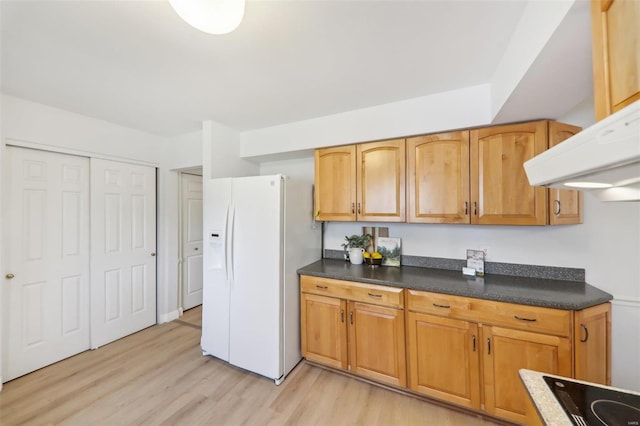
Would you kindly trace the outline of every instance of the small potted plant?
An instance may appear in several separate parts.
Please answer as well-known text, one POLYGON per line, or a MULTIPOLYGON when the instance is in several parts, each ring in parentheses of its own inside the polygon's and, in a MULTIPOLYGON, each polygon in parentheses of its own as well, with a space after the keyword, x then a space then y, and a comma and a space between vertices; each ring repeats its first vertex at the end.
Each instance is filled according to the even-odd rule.
POLYGON ((363 261, 363 254, 365 250, 369 245, 371 241, 372 236, 368 234, 358 235, 355 234, 350 236, 345 236, 345 242, 341 245, 345 250, 349 252, 349 258, 352 264, 361 264, 363 261))

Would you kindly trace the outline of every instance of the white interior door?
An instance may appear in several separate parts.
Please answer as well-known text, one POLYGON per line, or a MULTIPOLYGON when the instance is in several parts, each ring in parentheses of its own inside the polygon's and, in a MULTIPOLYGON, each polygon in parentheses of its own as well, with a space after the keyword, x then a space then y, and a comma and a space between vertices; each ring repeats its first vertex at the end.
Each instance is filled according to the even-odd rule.
POLYGON ((156 323, 156 211, 155 168, 151 167, 91 158, 91 347, 95 348, 140 330, 156 323))
POLYGON ((202 216, 203 208, 202 199, 203 187, 202 176, 187 174, 182 173, 182 231, 182 245, 181 249, 182 257, 181 261, 182 269, 182 303, 183 311, 202 304, 203 266, 203 237, 202 216))
POLYGON ((6 198, 3 203, 5 207, 6 276, 3 285, 3 321, 5 341, 3 345, 3 378, 9 380, 88 349, 89 343, 89 158, 7 146, 4 181, 6 198))

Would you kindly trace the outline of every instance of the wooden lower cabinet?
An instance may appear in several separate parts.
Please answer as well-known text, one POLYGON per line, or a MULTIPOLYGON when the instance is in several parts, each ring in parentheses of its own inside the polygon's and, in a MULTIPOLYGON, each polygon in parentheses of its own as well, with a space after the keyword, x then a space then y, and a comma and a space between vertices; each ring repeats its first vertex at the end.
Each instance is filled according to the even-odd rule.
POLYGON ((474 409, 480 409, 480 368, 478 346, 479 340, 477 324, 470 322, 414 312, 408 312, 408 344, 410 372, 410 388, 419 393, 474 409))
POLYGON ((521 382, 518 371, 522 368, 570 377, 572 371, 571 346, 568 338, 497 327, 489 326, 482 326, 482 333, 483 349, 482 353, 483 365, 483 376, 485 411, 492 415, 520 423, 524 423, 526 419, 525 404, 528 396, 521 382))
POLYGON ((406 368, 405 315, 402 305, 402 289, 383 291, 380 286, 369 286, 358 283, 343 282, 336 280, 319 280, 312 277, 302 277, 301 310, 301 333, 302 355, 306 358, 329 366, 346 370, 382 382, 401 387, 407 387, 406 368), (319 292, 335 295, 343 295, 343 297, 325 296, 319 292), (379 304, 362 302, 373 298, 379 304), (344 295, 357 300, 344 299, 344 295))
POLYGON ((607 385, 611 385, 610 364, 611 306, 610 302, 599 305, 575 312, 574 326, 575 378, 581 380, 607 385))
POLYGON ((349 302, 349 369, 353 372, 383 382, 402 387, 406 386, 405 327, 404 320, 404 310, 355 302, 349 302))
POLYGON ((338 368, 347 369, 347 331, 345 319, 346 313, 346 302, 340 299, 305 293, 301 293, 301 303, 302 355, 308 359, 338 368))
POLYGON ((572 311, 539 307, 339 280, 301 276, 302 354, 309 360, 352 372, 379 382, 407 388, 414 392, 514 422, 528 424, 526 408, 529 398, 519 376, 519 369, 526 369, 610 385, 611 304, 605 303, 577 311, 572 311))

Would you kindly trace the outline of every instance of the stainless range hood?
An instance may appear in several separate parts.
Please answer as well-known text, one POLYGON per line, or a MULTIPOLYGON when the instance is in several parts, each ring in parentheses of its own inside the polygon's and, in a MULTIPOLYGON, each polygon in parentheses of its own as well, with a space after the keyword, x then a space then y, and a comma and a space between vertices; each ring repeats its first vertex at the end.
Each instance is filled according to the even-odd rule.
POLYGON ((595 192, 601 201, 640 201, 640 100, 630 105, 611 115, 552 148, 524 163, 524 167, 531 185, 568 189, 587 189, 595 192))

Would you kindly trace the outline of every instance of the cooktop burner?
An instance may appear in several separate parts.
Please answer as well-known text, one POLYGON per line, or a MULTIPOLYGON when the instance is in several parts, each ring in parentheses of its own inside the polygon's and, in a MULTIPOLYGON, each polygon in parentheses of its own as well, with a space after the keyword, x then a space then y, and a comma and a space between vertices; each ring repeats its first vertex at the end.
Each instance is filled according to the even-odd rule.
POLYGON ((640 426, 640 396, 603 388, 547 376, 542 377, 556 397, 562 407, 571 419, 574 425, 583 426, 640 426))

